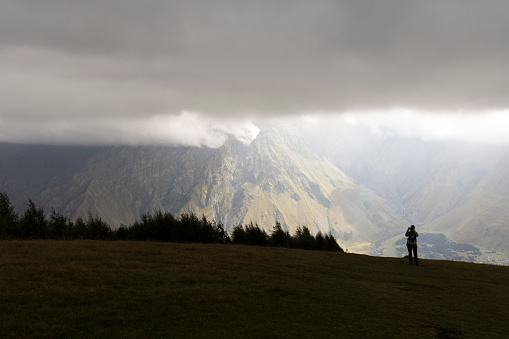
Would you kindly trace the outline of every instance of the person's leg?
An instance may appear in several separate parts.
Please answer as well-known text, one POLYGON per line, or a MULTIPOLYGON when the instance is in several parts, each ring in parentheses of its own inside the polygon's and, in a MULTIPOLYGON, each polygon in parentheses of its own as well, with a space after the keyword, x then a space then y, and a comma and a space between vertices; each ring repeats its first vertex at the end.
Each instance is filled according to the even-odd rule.
POLYGON ((408 244, 407 243, 407 247, 409 255, 409 262, 411 266, 412 264, 412 246, 408 244))
POLYGON ((414 260, 416 265, 418 266, 419 264, 418 265, 417 249, 417 245, 413 245, 414 260))

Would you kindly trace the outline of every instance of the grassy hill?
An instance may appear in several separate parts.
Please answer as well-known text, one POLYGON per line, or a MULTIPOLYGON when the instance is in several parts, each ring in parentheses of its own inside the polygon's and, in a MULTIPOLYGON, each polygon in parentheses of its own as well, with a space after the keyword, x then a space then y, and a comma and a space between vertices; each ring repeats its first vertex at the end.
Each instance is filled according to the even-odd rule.
POLYGON ((422 260, 420 267, 410 266, 405 259, 374 257, 353 254, 227 245, 176 244, 143 242, 60 241, 0 241, 0 332, 4 338, 35 337, 266 337, 431 338, 503 338, 509 333, 507 318, 509 311, 509 267, 442 261, 422 260))

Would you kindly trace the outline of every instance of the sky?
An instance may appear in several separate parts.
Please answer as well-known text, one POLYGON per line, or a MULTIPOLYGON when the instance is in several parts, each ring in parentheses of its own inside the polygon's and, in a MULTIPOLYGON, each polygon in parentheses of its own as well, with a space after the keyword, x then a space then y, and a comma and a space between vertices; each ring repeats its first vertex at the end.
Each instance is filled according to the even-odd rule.
POLYGON ((317 119, 333 117, 351 123, 368 125, 375 132, 417 136, 431 140, 465 140, 509 144, 509 2, 505 0, 454 0, 400 1, 391 0, 237 1, 90 0, 84 1, 48 0, 2 0, 0 7, 0 142, 67 144, 162 144, 219 147, 230 134, 247 143, 258 134, 258 122, 266 119, 295 117, 317 119))

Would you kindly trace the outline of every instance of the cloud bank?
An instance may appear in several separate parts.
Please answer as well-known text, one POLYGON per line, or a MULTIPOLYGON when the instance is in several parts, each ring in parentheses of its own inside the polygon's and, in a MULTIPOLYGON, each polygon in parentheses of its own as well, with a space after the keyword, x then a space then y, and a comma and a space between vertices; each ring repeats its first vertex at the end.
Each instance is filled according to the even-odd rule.
POLYGON ((31 143, 70 145, 157 145, 205 147, 216 148, 221 146, 230 135, 234 137, 245 144, 249 144, 259 133, 258 127, 248 120, 240 120, 209 118, 196 113, 185 112, 176 116, 163 115, 146 118, 94 118, 51 120, 47 122, 36 121, 22 124, 8 123, 0 120, 0 142, 31 143))
POLYGON ((278 116, 309 114, 316 112, 389 111, 397 107, 436 114, 455 112, 478 114, 488 111, 506 112, 509 107, 509 24, 507 18, 509 3, 501 0, 415 1, 380 0, 367 5, 361 1, 215 1, 114 1, 5 0, 0 6, 0 139, 10 141, 49 140, 60 142, 146 142, 169 141, 158 133, 147 137, 145 130, 118 126, 148 126, 159 120, 178 124, 191 112, 199 112, 212 130, 204 132, 200 123, 194 125, 197 129, 187 131, 189 137, 171 141, 202 145, 210 141, 212 146, 232 130, 252 130, 247 120, 278 116), (219 127, 213 120, 229 121, 228 128, 220 130, 221 137, 214 139, 219 127), (127 130, 137 135, 130 137, 121 135, 127 130))
POLYGON ((420 113, 410 110, 397 109, 383 112, 377 112, 349 113, 341 115, 336 121, 353 125, 362 125, 367 127, 373 135, 384 137, 400 136, 410 138, 417 138, 427 141, 453 141, 497 145, 509 145, 509 110, 487 112, 479 114, 444 113, 440 114, 420 113))

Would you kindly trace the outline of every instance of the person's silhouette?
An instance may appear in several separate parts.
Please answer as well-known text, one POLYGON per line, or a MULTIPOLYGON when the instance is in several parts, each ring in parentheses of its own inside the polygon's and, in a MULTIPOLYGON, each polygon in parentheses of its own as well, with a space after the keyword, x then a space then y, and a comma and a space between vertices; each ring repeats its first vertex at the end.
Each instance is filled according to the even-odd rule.
POLYGON ((407 230, 405 235, 407 238, 407 247, 409 255, 409 261, 411 266, 412 264, 412 251, 415 263, 418 267, 417 246, 417 240, 418 234, 415 230, 415 226, 411 225, 407 230))

